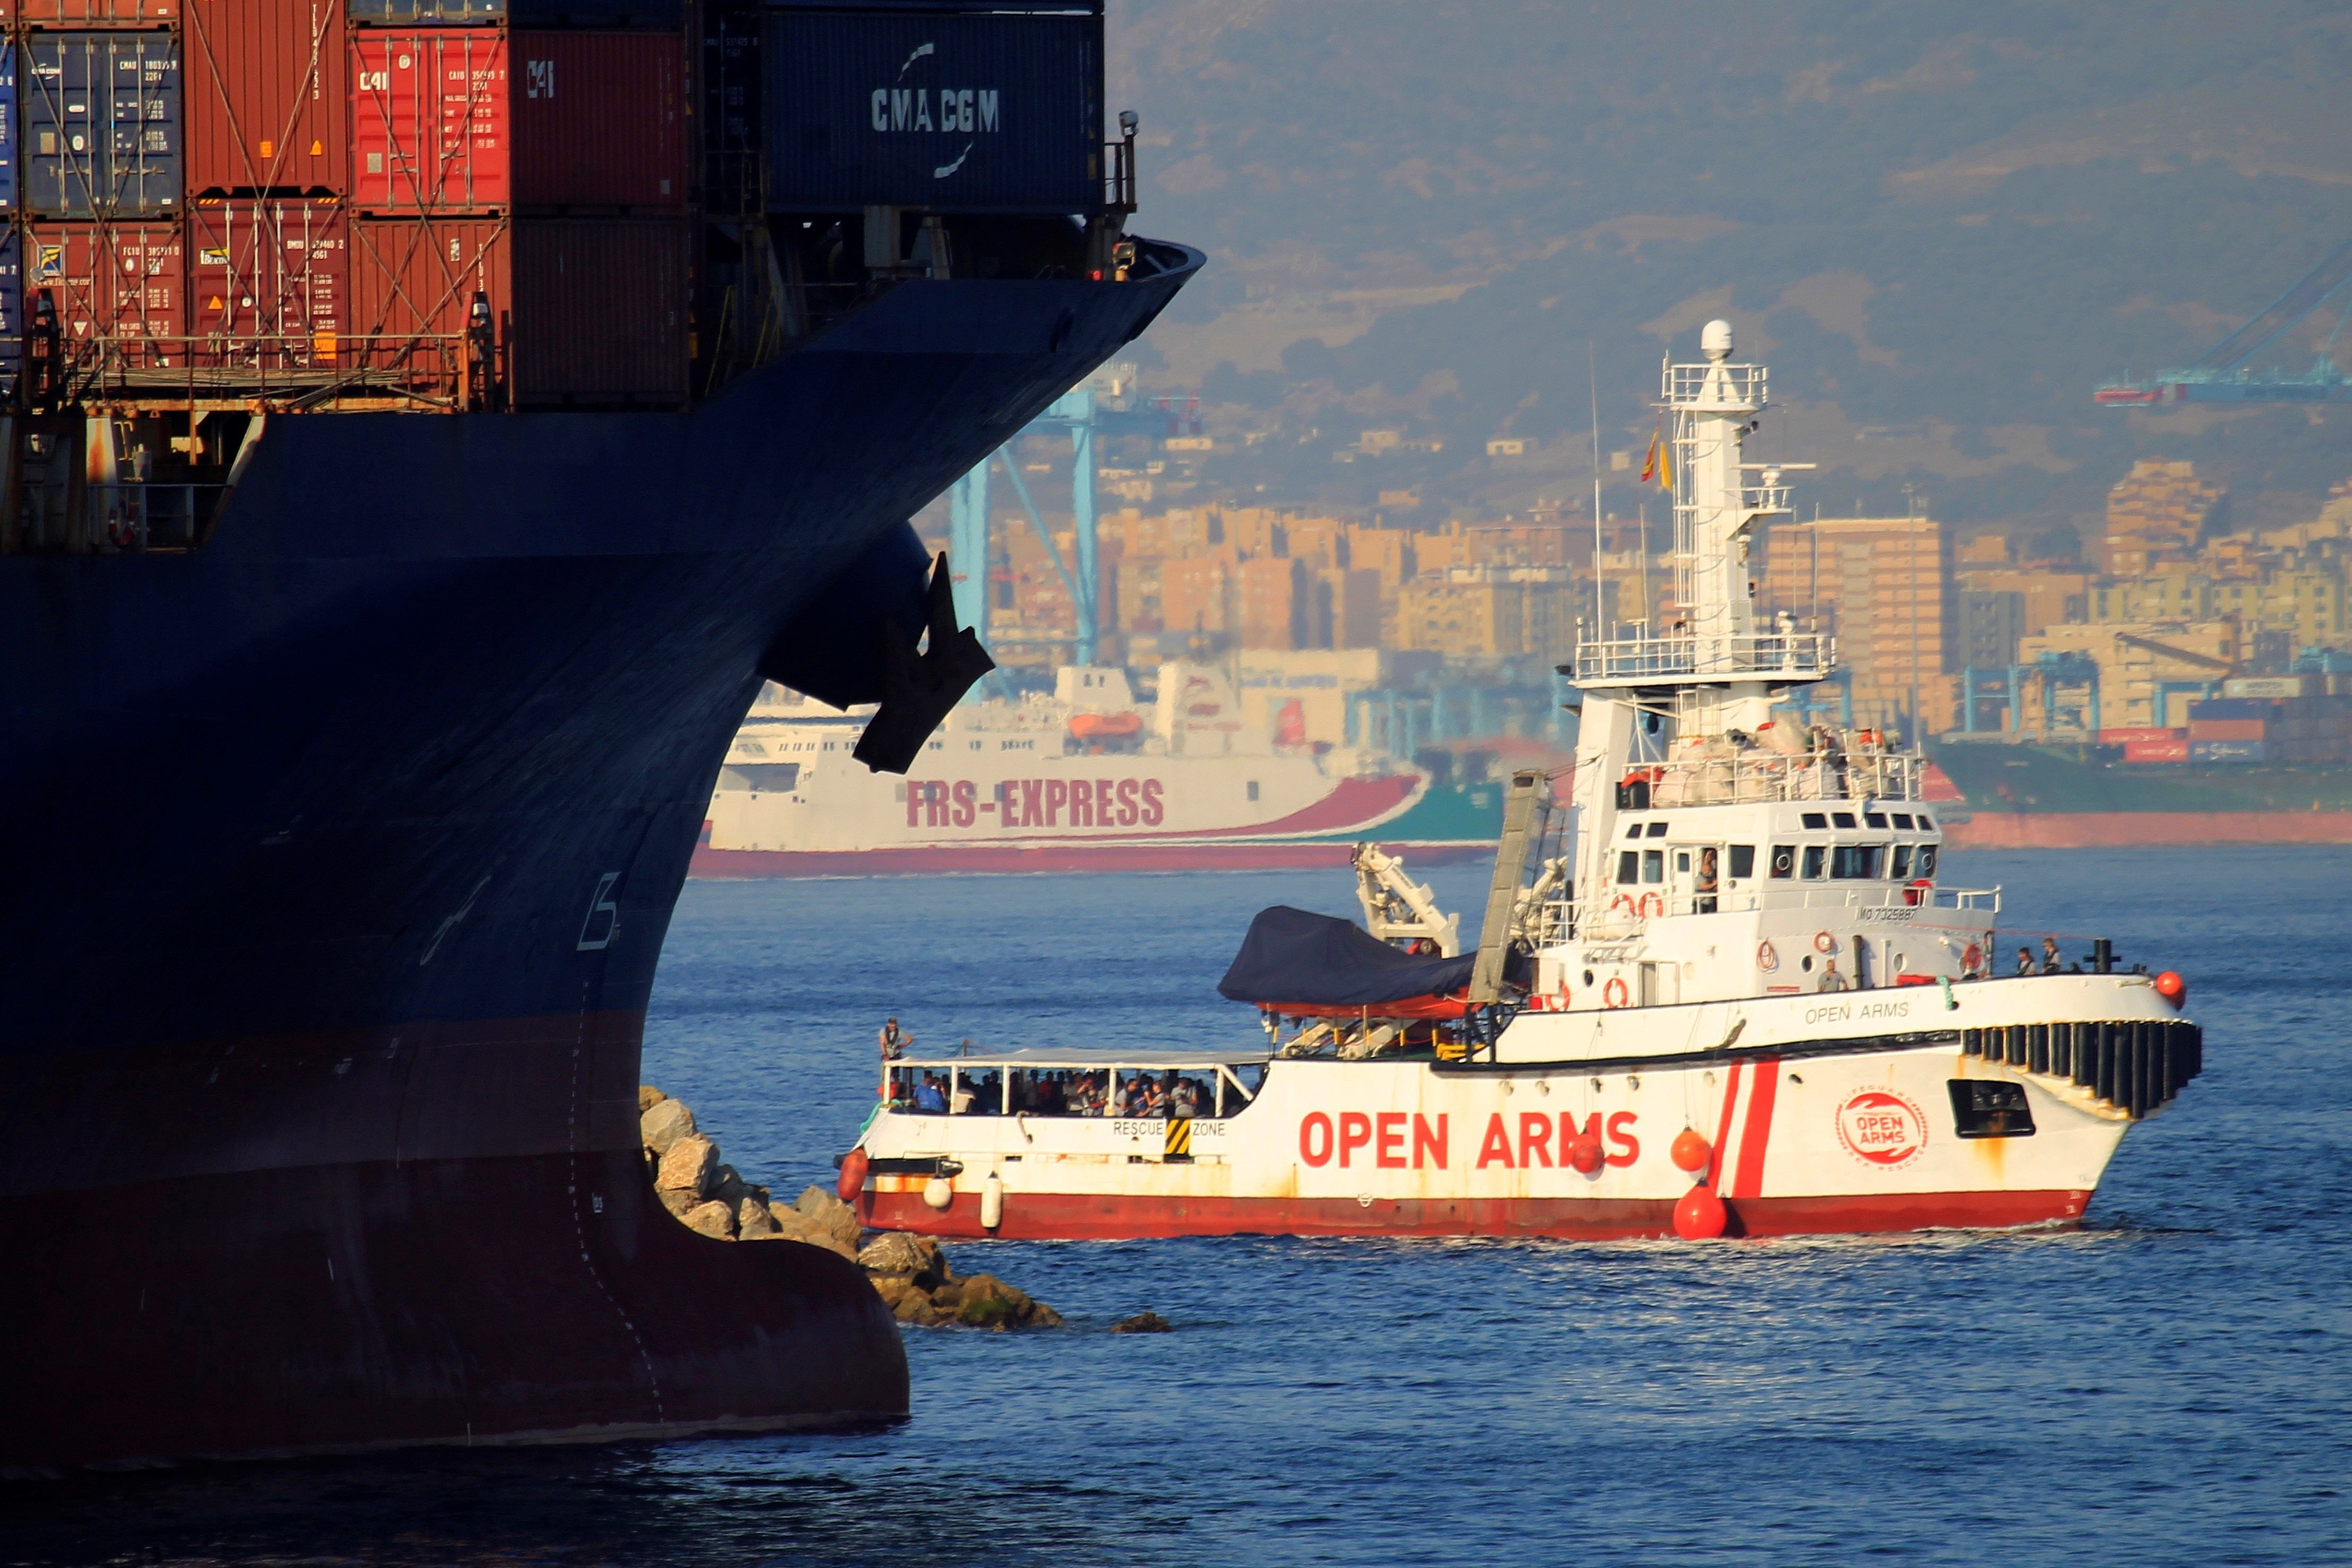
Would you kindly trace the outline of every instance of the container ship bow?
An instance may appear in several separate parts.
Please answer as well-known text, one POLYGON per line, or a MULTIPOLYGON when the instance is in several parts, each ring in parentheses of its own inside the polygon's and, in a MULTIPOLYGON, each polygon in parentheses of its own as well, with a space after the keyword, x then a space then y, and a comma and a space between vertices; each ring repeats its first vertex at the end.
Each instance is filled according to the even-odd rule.
POLYGON ((896 1330, 851 1265, 793 1242, 733 1247, 690 1233, 657 1204, 642 1161, 635 1097, 646 1001, 665 932, 728 742, 764 678, 839 703, 880 701, 868 752, 899 768, 975 671, 936 613, 908 515, 1154 319, 1202 257, 1131 235, 1133 133, 1104 141, 1099 5, 782 5, 663 14, 661 0, 533 15, 533 5, 201 0, 183 16, 141 0, 36 0, 9 25, 18 91, 6 140, 28 150, 6 246, 5 481, 0 514, 0 838, 11 897, 0 917, 0 1239, 22 1282, 0 1303, 2 1467, 837 1423, 903 1412, 908 1384, 896 1330))

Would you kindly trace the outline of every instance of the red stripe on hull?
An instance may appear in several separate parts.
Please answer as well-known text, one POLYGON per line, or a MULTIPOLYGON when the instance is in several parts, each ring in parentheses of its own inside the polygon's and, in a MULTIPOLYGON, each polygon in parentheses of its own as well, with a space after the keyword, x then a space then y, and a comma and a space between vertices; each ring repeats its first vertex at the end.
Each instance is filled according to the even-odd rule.
POLYGON ((1779 1061, 1770 1057, 1757 1060, 1750 1088, 1750 1103, 1743 1132, 1740 1156, 1727 1197, 1745 1193, 1752 1197, 1761 1189, 1765 1156, 1770 1134, 1772 1113, 1776 1099, 1779 1061))
MULTIPOLYGON (((897 850, 813 852, 740 851, 698 847, 688 874, 699 879, 752 879, 937 874, 1013 874, 1081 872, 1167 872, 1209 870, 1318 870, 1348 865, 1352 848, 1349 842, 1169 843, 930 846, 897 850)), ((1415 844, 1407 842, 1383 845, 1391 852, 1409 852, 1417 865, 1489 859, 1493 844, 1415 844)))
POLYGON ((1980 812, 1966 822, 1946 821, 1947 846, 1956 849, 2021 849, 2266 843, 2326 844, 2352 843, 2352 811, 2304 812, 2064 812, 2039 813, 1980 812))
MULTIPOLYGON (((1007 1193, 1002 1227, 992 1234, 980 1228, 977 1197, 961 1193, 948 1211, 932 1210, 914 1193, 868 1193, 861 1202, 868 1225, 947 1238, 1018 1239, 1125 1239, 1224 1235, 1465 1236, 1608 1239, 1671 1237, 1673 1203, 1664 1200, 1531 1199, 1376 1200, 1368 1207, 1349 1198, 1167 1198, 1007 1193)), ((1764 1236, 1894 1232, 1936 1228, 1999 1228, 2078 1221, 2091 1196, 2084 1190, 1744 1198, 1730 1203, 1734 1235, 1764 1236)))

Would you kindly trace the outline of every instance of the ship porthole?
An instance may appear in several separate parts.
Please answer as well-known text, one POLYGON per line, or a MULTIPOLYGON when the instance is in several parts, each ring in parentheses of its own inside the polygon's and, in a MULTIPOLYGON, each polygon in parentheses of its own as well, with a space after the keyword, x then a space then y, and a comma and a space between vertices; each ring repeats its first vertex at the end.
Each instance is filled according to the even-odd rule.
POLYGON ((1583 984, 1586 988, 1590 988, 1594 983, 1594 972, 1588 968, 1583 971, 1582 976, 1583 984))

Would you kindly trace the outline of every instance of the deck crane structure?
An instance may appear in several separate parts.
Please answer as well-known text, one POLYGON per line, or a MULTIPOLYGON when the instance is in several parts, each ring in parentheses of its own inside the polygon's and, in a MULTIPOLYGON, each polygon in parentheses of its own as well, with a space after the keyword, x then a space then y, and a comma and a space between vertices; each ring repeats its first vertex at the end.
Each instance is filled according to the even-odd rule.
POLYGON ((2187 367, 2106 382, 2095 391, 2094 401, 2103 405, 2161 405, 2183 402, 2352 402, 2352 380, 2336 359, 2336 344, 2352 312, 2352 241, 2346 242, 2273 302, 2187 367), (2332 309, 2336 319, 2314 364, 2299 373, 2254 361, 2321 309, 2332 309))

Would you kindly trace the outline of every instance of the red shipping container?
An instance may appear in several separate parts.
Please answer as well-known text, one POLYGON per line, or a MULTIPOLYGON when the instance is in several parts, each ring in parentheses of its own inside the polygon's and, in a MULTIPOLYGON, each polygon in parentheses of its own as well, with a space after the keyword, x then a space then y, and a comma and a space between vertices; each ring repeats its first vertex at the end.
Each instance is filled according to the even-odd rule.
POLYGON ((26 225, 24 269, 27 322, 34 319, 37 300, 46 292, 56 304, 68 359, 86 367, 101 361, 100 342, 111 343, 110 363, 131 367, 183 366, 186 361, 185 267, 180 228, 174 224, 44 222, 26 225))
POLYGON ((2193 740, 2261 741, 2268 737, 2269 721, 2262 718, 2219 718, 2194 720, 2189 727, 2189 739, 2193 740))
POLYGON ((2184 728, 2150 727, 2104 728, 2098 732, 2098 742, 2108 745, 2127 745, 2137 742, 2159 742, 2186 739, 2189 732, 2184 728))
POLYGON ((2129 741, 2124 743, 2123 760, 2128 764, 2187 762, 2189 757, 2189 743, 2186 738, 2173 739, 2129 741))
POLYGON ((517 32, 509 37, 476 27, 356 31, 351 39, 352 197, 362 212, 487 213, 512 208, 683 212, 688 163, 682 39, 656 34, 517 32))
POLYGON ((652 218, 605 220, 394 219, 361 217, 352 225, 352 337, 344 341, 344 362, 406 371, 410 384, 461 390, 475 293, 483 295, 499 334, 500 364, 511 402, 520 407, 675 406, 687 401, 688 373, 689 225, 682 220, 652 218))
POLYGON ((512 236, 512 318, 508 351, 512 399, 518 406, 680 406, 688 401, 689 341, 689 229, 681 219, 642 218, 583 221, 517 221, 512 236))
POLYGON ((511 34, 512 199, 520 208, 584 208, 683 212, 686 204, 688 162, 683 40, 677 35, 600 32, 518 32, 511 34))
POLYGON ((178 0, 22 0, 21 4, 0 10, 0 16, 12 9, 14 20, 42 29, 84 29, 119 27, 157 27, 178 21, 182 10, 178 0))
POLYGON ((189 290, 197 363, 303 367, 335 365, 349 313, 349 222, 339 204, 327 198, 280 201, 247 198, 201 200, 189 217, 189 290))
POLYGON ((475 293, 487 295, 492 323, 501 321, 508 308, 507 221, 499 218, 373 219, 360 217, 351 223, 349 335, 341 344, 343 365, 404 374, 407 383, 446 395, 462 385, 467 363, 466 335, 475 293))
POLYGON ((185 122, 185 186, 191 206, 205 193, 338 194, 349 180, 349 63, 342 0, 189 0, 183 35, 182 88, 185 122))
POLYGON ((474 26, 434 29, 367 29, 351 34, 352 198, 361 212, 473 213, 505 209, 509 204, 507 71, 508 40, 504 35, 474 26))

